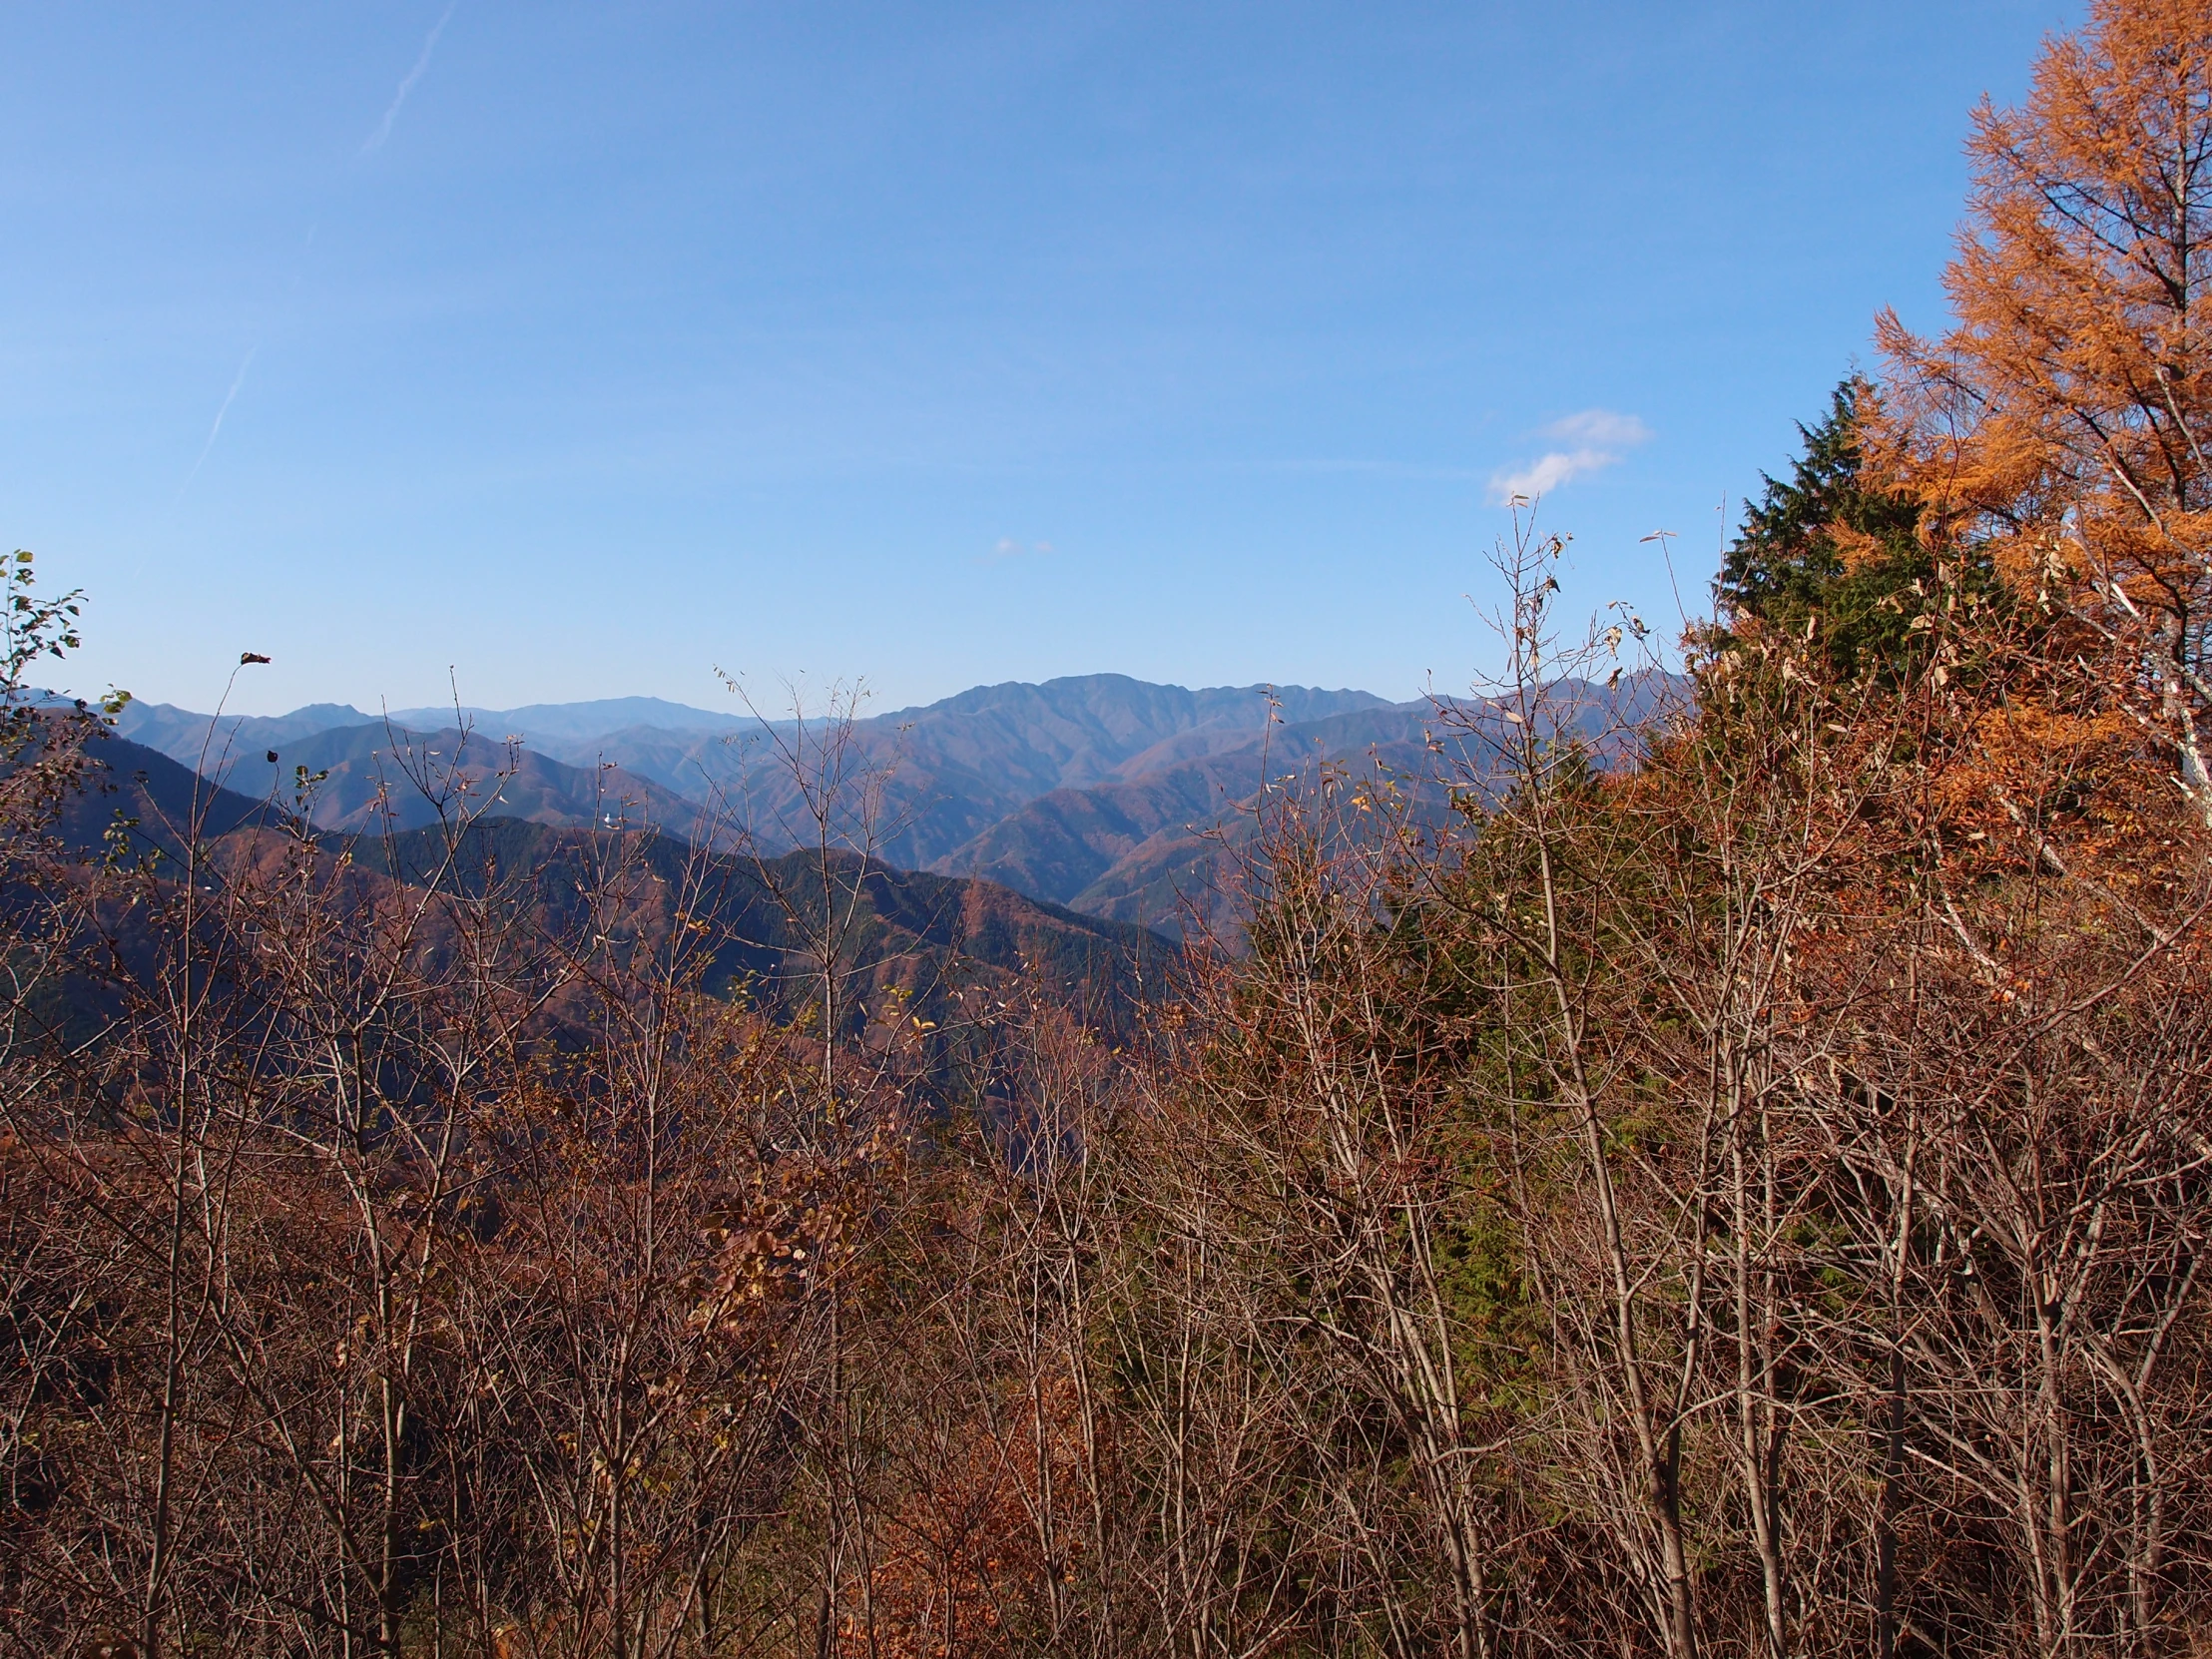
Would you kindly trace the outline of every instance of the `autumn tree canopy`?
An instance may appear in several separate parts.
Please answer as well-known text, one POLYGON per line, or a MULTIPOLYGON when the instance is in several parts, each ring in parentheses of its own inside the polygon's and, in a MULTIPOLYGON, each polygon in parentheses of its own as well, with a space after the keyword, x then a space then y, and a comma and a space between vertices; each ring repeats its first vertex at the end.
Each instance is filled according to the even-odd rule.
POLYGON ((2085 33, 2047 46, 2023 110, 1976 114, 1972 214, 1948 276, 1956 326, 1931 339, 1882 318, 1888 377, 1847 380, 1743 523, 1684 676, 1631 674, 1642 625, 1560 625, 1562 538, 1521 524, 1496 559, 1501 675, 1477 697, 1436 702, 1430 777, 1282 762, 1221 840, 1224 918, 1193 912, 1186 946, 1068 986, 1028 945, 1019 969, 878 953, 880 775, 851 762, 850 722, 779 754, 821 836, 796 866, 602 824, 525 859, 446 759, 404 774, 439 826, 322 832, 303 809, 221 834, 198 808, 152 857, 62 821, 101 717, 55 709, 25 674, 75 644, 73 595, 40 602, 17 554, 0 654, 0 1659, 2162 1659, 2212 1646, 2212 774, 2205 204, 2212 0, 2098 0, 2085 33))
POLYGON ((2212 7, 2201 0, 2097 0, 2085 31, 2046 43, 2023 108, 1998 111, 1985 100, 1972 119, 1970 212, 1944 279, 1956 320, 1941 336, 1923 338, 1885 311, 1877 335, 1893 370, 1885 416, 1889 456, 1927 504, 1924 530, 1935 547, 1980 545, 2017 589, 2111 645, 2125 644, 2141 672, 2134 714, 2170 747, 2179 785, 2212 823, 2212 778, 2203 755, 2212 536, 2212 7))

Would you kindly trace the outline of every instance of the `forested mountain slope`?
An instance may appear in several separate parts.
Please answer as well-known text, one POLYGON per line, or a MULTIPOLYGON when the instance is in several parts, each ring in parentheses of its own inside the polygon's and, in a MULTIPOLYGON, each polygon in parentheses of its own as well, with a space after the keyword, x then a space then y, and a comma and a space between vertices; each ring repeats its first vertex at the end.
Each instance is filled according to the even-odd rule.
MULTIPOLYGON (((495 815, 555 826, 649 826, 692 840, 776 853, 821 837, 813 806, 834 794, 830 838, 893 866, 980 877, 1086 913, 1174 931, 1188 903, 1206 904, 1222 839, 1243 834, 1244 809, 1265 786, 1326 768, 1379 769, 1396 780, 1418 816, 1447 812, 1454 785, 1478 785, 1498 740, 1497 715, 1479 700, 1391 705, 1367 693, 1294 687, 1190 690, 1110 674, 978 688, 924 708, 862 718, 848 704, 807 721, 758 722, 637 698, 503 711, 462 711, 471 729, 414 730, 404 722, 436 711, 405 711, 388 721, 317 725, 355 712, 332 704, 274 719, 215 723, 168 708, 126 710, 121 729, 156 737, 242 794, 290 798, 305 767, 314 826, 360 831, 390 812, 392 829, 415 830, 436 821, 441 791, 451 813, 475 812, 496 791, 495 815), (674 724, 600 728, 639 715, 674 724)), ((1647 673, 1590 702, 1591 728, 1647 722, 1680 683, 1647 673)))
MULTIPOLYGON (((766 730, 765 806, 825 810, 821 836, 968 852, 977 863, 1101 907, 1156 905, 1215 846, 1245 863, 1237 946, 1174 952, 1169 996, 1116 1023, 1172 959, 1164 942, 961 876, 902 873, 843 850, 709 849, 603 821, 600 771, 530 751, 551 825, 502 820, 496 784, 459 802, 482 820, 355 836, 276 821, 216 835, 185 881, 157 860, 56 858, 51 810, 94 710, 19 691, 24 667, 76 648, 74 598, 40 605, 18 554, 0 692, 0 1654, 739 1659, 2078 1659, 2212 1655, 2212 0, 2094 0, 2084 27, 2046 43, 2025 105, 1973 113, 1967 222, 1943 280, 1956 324, 1933 339, 1881 317, 1882 377, 1851 376, 1725 549, 1714 619, 1684 632, 1687 679, 1613 671, 1649 630, 1557 614, 1568 541, 1520 512, 1498 552, 1499 695, 1420 709, 1283 705, 1283 725, 1128 683, 990 689, 905 722, 766 730)), ((267 740, 259 789, 326 757, 334 816, 390 826, 369 785, 436 787, 460 736, 413 740, 414 772, 354 727, 267 740)), ((115 741, 77 839, 120 805, 192 817, 202 784, 115 741)))
POLYGON ((318 829, 356 831, 387 827, 410 830, 437 822, 442 811, 453 818, 482 812, 556 826, 650 825, 681 834, 711 840, 711 830, 696 804, 612 766, 577 768, 477 732, 444 731, 417 732, 377 723, 326 729, 272 742, 276 747, 254 750, 237 743, 208 774, 229 790, 295 810, 303 800, 308 821, 318 829))
POLYGON ((790 852, 775 858, 702 852, 674 836, 649 831, 617 835, 506 819, 485 819, 454 842, 436 829, 351 843, 356 863, 420 886, 436 878, 477 893, 503 884, 519 895, 534 925, 553 934, 582 934, 587 917, 584 895, 603 889, 608 868, 620 867, 615 909, 592 920, 602 932, 648 950, 667 950, 678 930, 697 923, 711 940, 699 988, 719 997, 740 992, 772 1008, 783 1008, 794 982, 810 982, 827 947, 859 992, 849 1015, 861 1024, 886 1013, 882 997, 894 991, 898 1016, 942 1024, 953 1019, 963 997, 979 989, 1003 991, 1017 979, 1112 1027, 1173 971, 1174 945, 1142 927, 1082 915, 991 882, 867 864, 848 853, 790 852))
MULTIPOLYGON (((1087 789, 1058 789, 1025 805, 929 867, 981 876, 1089 913, 1175 930, 1187 905, 1209 906, 1218 888, 1217 859, 1252 836, 1252 804, 1269 785, 1312 785, 1326 770, 1395 786, 1414 823, 1433 825, 1450 812, 1455 792, 1483 791, 1503 748, 1506 723, 1502 705, 1467 700, 1358 711, 1252 731, 1208 730, 1166 741, 1122 768, 1124 776, 1087 789)), ((1671 674, 1626 676, 1618 686, 1561 690, 1576 711, 1570 724, 1602 763, 1682 700, 1686 686, 1671 674)))
POLYGON ((172 859, 192 836, 217 837, 259 821, 267 805, 261 800, 208 783, 189 768, 159 752, 110 733, 95 737, 85 749, 86 765, 78 789, 64 804, 55 830, 65 843, 82 851, 114 851, 125 856, 157 850, 172 859))
POLYGON ((323 703, 308 705, 280 716, 207 715, 170 705, 133 699, 118 715, 114 728, 120 736, 152 748, 189 767, 219 770, 233 759, 337 728, 383 724, 378 716, 341 704, 323 703))
MULTIPOLYGON (((1392 738, 1404 717, 1371 693, 1293 687, 1189 690, 1108 674, 979 688, 926 707, 868 717, 863 705, 830 709, 827 719, 758 721, 639 698, 502 711, 464 710, 466 742, 447 711, 400 711, 386 723, 331 704, 280 717, 213 719, 158 705, 126 708, 118 730, 251 795, 290 789, 298 767, 329 775, 316 785, 312 818, 319 827, 362 829, 383 790, 402 828, 417 828, 435 814, 404 777, 456 769, 487 790, 502 770, 501 813, 546 824, 603 824, 610 815, 706 841, 742 832, 773 852, 814 837, 807 795, 829 769, 877 787, 845 790, 836 834, 903 868, 944 863, 993 827, 1047 793, 1130 782, 1217 752, 1255 750, 1274 716, 1296 723, 1377 717, 1377 737, 1392 738)), ((1037 895, 1059 896, 1064 880, 1037 895)))

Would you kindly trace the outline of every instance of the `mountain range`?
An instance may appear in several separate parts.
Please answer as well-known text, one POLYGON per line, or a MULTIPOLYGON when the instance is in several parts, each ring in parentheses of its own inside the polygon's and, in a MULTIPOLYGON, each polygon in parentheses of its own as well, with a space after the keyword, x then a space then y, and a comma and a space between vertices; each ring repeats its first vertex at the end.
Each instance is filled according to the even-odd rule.
MULTIPOLYGON (((313 705, 282 716, 220 718, 134 701, 116 731, 244 796, 299 807, 321 828, 419 830, 463 809, 550 827, 647 825, 699 845, 779 852, 830 835, 889 865, 950 876, 977 877, 1088 915, 1170 930, 1205 885, 1224 830, 1271 779, 1322 764, 1383 767, 1404 778, 1428 778, 1497 713, 1487 704, 1395 704, 1363 691, 1262 686, 1189 690, 1109 674, 979 687, 934 704, 874 716, 762 719, 637 697, 499 711, 448 707, 370 716, 344 705, 313 705)), ((1641 710, 1665 695, 1666 675, 1629 680, 1618 698, 1641 710)))
MULTIPOLYGON (((488 896, 557 952, 588 955, 594 940, 665 954, 697 923, 705 928, 698 988, 715 997, 738 995, 774 1013, 819 973, 825 861, 805 848, 771 858, 705 850, 653 829, 620 837, 620 852, 588 825, 562 826, 488 813, 473 821, 299 843, 268 803, 209 783, 162 753, 111 734, 88 743, 82 787, 65 800, 53 832, 80 852, 154 858, 150 869, 175 881, 188 843, 199 846, 202 870, 291 869, 301 854, 333 917, 395 891, 432 885, 488 896)), ((888 1013, 950 1036, 978 1011, 1017 993, 1044 996, 1108 1035, 1175 974, 1176 945, 1148 928, 1076 913, 985 880, 902 870, 840 852, 830 855, 855 1032, 888 1013)), ((104 906, 99 924, 117 963, 150 973, 165 947, 141 889, 125 888, 123 901, 104 906)), ((40 1015, 61 1029, 91 1031, 117 1007, 106 981, 77 974, 42 995, 40 1015)), ((548 1031, 581 1036, 588 1008, 550 1006, 548 1031)), ((0 908, 23 895, 1 889, 0 908)), ((447 926, 433 909, 423 925, 447 926)))

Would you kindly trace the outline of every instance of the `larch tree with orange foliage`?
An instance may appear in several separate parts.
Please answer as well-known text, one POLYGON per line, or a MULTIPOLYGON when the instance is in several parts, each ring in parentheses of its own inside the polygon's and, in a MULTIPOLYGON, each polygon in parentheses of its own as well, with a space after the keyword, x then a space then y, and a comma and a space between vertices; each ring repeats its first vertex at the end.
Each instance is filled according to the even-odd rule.
POLYGON ((2200 818, 2212 826, 2212 775, 2204 724, 2212 708, 2212 5, 2202 0, 2095 0, 2087 30, 2046 43, 2023 109, 1998 111, 1985 100, 1973 115, 1971 217, 1944 279, 1957 321, 1937 339, 1919 337, 1885 311, 1877 335, 1891 365, 1887 457, 1925 502, 1932 545, 1979 547, 2011 586, 2133 666, 2129 714, 2169 749, 2177 782, 2200 818))

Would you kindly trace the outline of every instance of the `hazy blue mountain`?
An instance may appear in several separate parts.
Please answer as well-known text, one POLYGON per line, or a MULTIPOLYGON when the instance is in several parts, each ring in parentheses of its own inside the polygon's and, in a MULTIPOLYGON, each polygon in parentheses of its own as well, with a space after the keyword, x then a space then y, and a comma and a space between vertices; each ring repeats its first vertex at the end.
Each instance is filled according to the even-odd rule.
MULTIPOLYGON (((563 704, 537 704, 502 711, 463 706, 457 713, 477 733, 495 740, 519 735, 530 746, 544 751, 555 745, 585 743, 607 734, 641 726, 671 732, 694 733, 751 729, 756 723, 741 713, 710 711, 651 697, 625 697, 563 704)), ((415 730, 436 730, 454 727, 457 712, 451 705, 394 711, 392 721, 415 730)))
POLYGON ((374 723, 380 718, 341 704, 313 704, 280 716, 210 716, 163 704, 134 701, 124 708, 114 727, 119 736, 158 751, 190 767, 221 765, 226 755, 265 751, 268 747, 328 730, 374 723))
MULTIPOLYGON (((854 723, 874 752, 900 737, 935 766, 988 770, 1016 795, 1100 782, 1155 746, 1179 737, 1256 730, 1267 721, 1265 687, 1190 689, 1095 674, 1033 684, 1014 682, 972 689, 936 703, 869 715, 854 723)), ((645 696, 497 710, 463 706, 457 714, 478 737, 499 742, 516 735, 527 747, 574 765, 639 756, 638 773, 679 792, 704 797, 713 781, 742 774, 747 763, 726 757, 731 737, 759 740, 795 730, 788 710, 765 708, 766 723, 738 708, 712 711, 645 696)), ((383 723, 417 733, 455 728, 457 711, 447 706, 369 714, 340 704, 315 704, 281 716, 208 716, 163 704, 134 702, 119 721, 120 734, 192 765, 203 753, 264 748, 327 730, 383 723)), ((1274 691, 1283 720, 1296 723, 1389 704, 1366 692, 1290 687, 1274 691)))
MULTIPOLYGON (((1038 685, 1011 683, 974 689, 929 706, 884 715, 878 725, 924 739, 932 753, 952 762, 997 768, 1029 789, 1081 787, 1108 779, 1132 759, 1177 736, 1203 732, 1247 732, 1265 729, 1271 714, 1270 692, 1263 686, 1190 690, 1104 674, 1058 679, 1038 685)), ((1273 690, 1274 711, 1285 722, 1301 723, 1349 712, 1387 708, 1387 701, 1365 692, 1288 686, 1273 690)))
MULTIPOLYGON (((846 821, 839 829, 901 867, 926 867, 1047 792, 1108 782, 1244 744, 1266 729, 1272 707, 1265 687, 1187 689, 1112 674, 975 688, 937 703, 858 719, 844 735, 846 768, 882 784, 870 799, 874 830, 846 821)), ((803 767, 823 761, 826 727, 702 710, 647 697, 502 710, 462 709, 474 745, 498 746, 518 734, 532 767, 545 760, 586 772, 613 764, 642 808, 669 829, 701 833, 709 817, 745 830, 767 849, 780 850, 812 834, 810 814, 789 753, 795 745, 803 767), (633 787, 654 786, 695 806, 648 798, 633 787)), ((237 789, 269 788, 258 759, 270 747, 282 752, 281 776, 298 764, 323 767, 322 751, 301 752, 301 741, 336 729, 382 734, 381 721, 325 706, 284 716, 222 722, 237 789)), ((1272 693, 1279 718, 1296 723, 1392 707, 1371 693, 1291 686, 1272 693)), ((197 758, 211 728, 207 718, 150 705, 126 732, 187 762, 197 758)), ((317 815, 341 819, 361 810, 365 754, 380 747, 374 737, 344 739, 345 758, 317 815)), ((544 823, 589 811, 586 793, 567 783, 547 783, 535 798, 544 823)), ((391 725, 409 733, 453 730, 454 710, 398 710, 391 725)))
POLYGON ((386 827, 409 830, 437 823, 442 809, 448 817, 482 814, 553 826, 650 825, 680 836, 710 839, 696 805, 616 767, 573 768, 532 750, 457 729, 412 733, 380 722, 303 734, 265 750, 234 751, 227 766, 210 775, 230 790, 296 812, 302 771, 312 780, 305 802, 307 817, 317 828, 353 831, 386 827))
MULTIPOLYGON (((1264 687, 1193 690, 1114 674, 980 687, 934 704, 854 721, 844 737, 847 773, 872 777, 880 786, 873 798, 877 854, 906 867, 926 867, 1045 793, 1123 778, 1133 763, 1179 741, 1196 754, 1239 745, 1267 729, 1272 707, 1264 687)), ((681 733, 642 726, 549 747, 548 752, 577 765, 614 760, 628 773, 705 803, 773 847, 805 839, 810 829, 806 800, 789 758, 795 745, 804 765, 823 761, 830 728, 817 723, 803 738, 788 721, 769 729, 681 733)), ((1272 694, 1282 719, 1300 721, 1392 707, 1367 692, 1284 687, 1272 694)))
MULTIPOLYGON (((978 876, 1090 914, 1175 931, 1186 907, 1209 908, 1219 887, 1220 860, 1251 837, 1256 822, 1250 807, 1267 784, 1314 776, 1324 767, 1387 775, 1398 787, 1416 821, 1433 824, 1449 813, 1454 790, 1485 788, 1513 737, 1502 701, 1467 701, 1360 710, 1260 731, 1191 733, 1166 741, 1131 761, 1119 776, 1088 788, 1053 790, 1027 803, 927 866, 941 872, 978 876)), ((1660 714, 1683 684, 1671 675, 1626 676, 1616 687, 1569 685, 1556 690, 1574 709, 1567 728, 1590 745, 1600 765, 1632 748, 1635 733, 1660 714)))
POLYGON ((1219 825, 1236 805, 1255 792, 1250 756, 1200 759, 1169 767, 1138 780, 1049 792, 996 823, 932 866, 940 872, 969 874, 1074 908, 1117 868, 1170 841, 1196 854, 1203 830, 1219 825))
MULTIPOLYGON (((1366 692, 1298 687, 1184 689, 1109 674, 979 687, 930 705, 835 723, 765 722, 640 697, 461 714, 474 728, 464 743, 449 711, 404 711, 388 726, 334 705, 222 725, 232 756, 221 780, 245 794, 289 793, 295 767, 330 773, 314 794, 313 819, 327 828, 362 828, 389 802, 400 829, 431 822, 436 812, 408 776, 444 775, 457 765, 477 804, 505 770, 493 813, 559 827, 602 823, 611 816, 717 845, 740 841, 773 855, 820 834, 813 811, 824 775, 840 775, 832 835, 894 866, 990 880, 1082 912, 1150 926, 1174 925, 1182 894, 1204 884, 1225 832, 1242 834, 1247 804, 1269 779, 1323 765, 1390 768, 1420 794, 1420 812, 1443 812, 1450 793, 1437 774, 1479 778, 1485 745, 1505 735, 1495 706, 1470 701, 1447 716, 1427 701, 1397 706, 1366 692)), ((163 706, 135 706, 124 730, 175 755, 197 756, 209 722, 163 706)), ((1676 682, 1662 675, 1630 678, 1598 700, 1613 721, 1643 722, 1676 682)))
MULTIPOLYGON (((1186 901, 1203 900, 1225 846, 1245 840, 1252 826, 1248 805, 1268 783, 1309 775, 1320 765, 1386 769, 1411 783, 1435 776, 1439 757, 1429 746, 1442 730, 1431 708, 1382 707, 1219 737, 1228 741, 1156 745, 1143 769, 1084 789, 1056 789, 1026 804, 928 866, 941 872, 979 876, 1088 913, 1173 931, 1186 901)), ((1441 809, 1447 794, 1440 786, 1421 792, 1425 806, 1441 809)))

